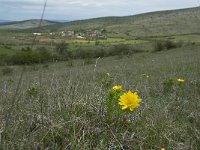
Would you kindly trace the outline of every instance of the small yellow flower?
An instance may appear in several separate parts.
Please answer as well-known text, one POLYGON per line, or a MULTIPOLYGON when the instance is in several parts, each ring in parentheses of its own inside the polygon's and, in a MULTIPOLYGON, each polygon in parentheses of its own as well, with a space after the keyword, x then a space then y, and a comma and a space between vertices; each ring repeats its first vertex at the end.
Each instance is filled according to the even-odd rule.
POLYGON ((117 92, 120 92, 122 90, 122 86, 118 85, 117 85, 113 87, 113 90, 117 92))
POLYGON ((180 83, 184 83, 186 81, 183 79, 178 79, 176 80, 180 83))
POLYGON ((140 104, 138 104, 142 101, 141 100, 138 95, 137 92, 134 92, 134 93, 129 90, 128 92, 123 94, 124 95, 121 95, 119 99, 119 103, 117 103, 123 107, 120 109, 124 110, 129 108, 130 110, 131 111, 132 111, 136 108, 140 106, 140 104))
POLYGON ((161 148, 161 150, 167 150, 165 148, 161 148))

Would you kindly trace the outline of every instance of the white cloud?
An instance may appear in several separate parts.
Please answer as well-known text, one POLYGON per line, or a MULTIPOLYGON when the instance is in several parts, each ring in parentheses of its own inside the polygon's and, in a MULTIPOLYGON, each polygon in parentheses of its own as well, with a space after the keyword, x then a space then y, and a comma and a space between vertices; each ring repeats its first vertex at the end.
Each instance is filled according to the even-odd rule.
MULTIPOLYGON (((131 15, 145 12, 161 10, 172 9, 184 8, 197 6, 198 4, 197 0, 183 0, 179 1, 169 0, 115 0, 48 0, 45 15, 45 19, 61 19, 72 20, 90 18, 98 17, 103 16, 120 16, 131 15)), ((0 19, 4 19, 19 20, 35 18, 40 18, 40 17, 45 0, 0 0, 0 7, 1 5, 0 14, 0 19)))

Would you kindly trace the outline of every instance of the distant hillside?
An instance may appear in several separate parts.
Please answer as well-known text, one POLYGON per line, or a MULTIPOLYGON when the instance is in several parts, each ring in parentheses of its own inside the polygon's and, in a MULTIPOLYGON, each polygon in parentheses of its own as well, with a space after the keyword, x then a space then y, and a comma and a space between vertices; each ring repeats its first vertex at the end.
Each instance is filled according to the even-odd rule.
POLYGON ((56 20, 51 20, 51 21, 59 23, 63 23, 70 22, 70 20, 58 20, 54 19, 56 20))
POLYGON ((0 24, 9 23, 7 22, 11 22, 13 21, 7 20, 0 19, 0 24))
POLYGON ((97 18, 85 20, 75 21, 64 23, 56 24, 48 26, 42 28, 42 31, 51 31, 71 30, 80 31, 92 29, 105 29, 107 35, 114 37, 128 37, 133 36, 137 37, 144 36, 159 36, 172 35, 183 34, 200 33, 200 7, 194 7, 196 8, 191 8, 175 10, 163 11, 154 12, 141 14, 137 15, 121 17, 109 17, 97 18))
MULTIPOLYGON (((11 30, 22 29, 26 29, 38 27, 40 20, 38 19, 35 19, 31 20, 19 21, 9 22, 5 22, 1 24, 0 25, 0 29, 7 29, 11 30)), ((43 20, 41 25, 43 26, 52 25, 56 23, 56 22, 45 20, 43 20)))

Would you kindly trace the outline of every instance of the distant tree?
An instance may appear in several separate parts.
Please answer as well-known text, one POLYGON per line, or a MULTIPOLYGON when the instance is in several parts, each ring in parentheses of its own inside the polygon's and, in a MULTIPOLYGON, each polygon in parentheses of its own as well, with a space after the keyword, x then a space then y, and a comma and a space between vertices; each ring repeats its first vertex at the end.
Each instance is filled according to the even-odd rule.
POLYGON ((68 51, 68 43, 67 43, 63 41, 62 42, 57 44, 55 49, 58 54, 62 55, 67 53, 68 51))
POLYGON ((164 48, 163 42, 161 41, 156 41, 154 44, 154 50, 157 51, 162 51, 164 48))
POLYGON ((177 46, 175 42, 168 40, 166 41, 165 42, 165 46, 167 50, 170 49, 178 47, 177 46))
POLYGON ((102 29, 101 33, 104 34, 106 33, 106 29, 102 29))
POLYGON ((100 41, 96 40, 95 43, 96 46, 100 44, 100 41))

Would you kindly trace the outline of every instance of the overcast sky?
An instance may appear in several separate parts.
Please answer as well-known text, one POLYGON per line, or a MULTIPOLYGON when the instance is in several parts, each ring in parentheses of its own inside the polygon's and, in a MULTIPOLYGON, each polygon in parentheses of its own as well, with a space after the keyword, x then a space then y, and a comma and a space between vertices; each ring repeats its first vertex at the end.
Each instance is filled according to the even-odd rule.
MULTIPOLYGON (((199 0, 48 0, 46 9, 44 19, 59 20, 75 20, 91 18, 107 16, 121 16, 132 15, 147 12, 162 10, 166 10, 183 8, 194 7, 199 6, 199 0)), ((11 20, 21 20, 41 18, 42 11, 45 0, 0 0, 0 19, 11 20)))

